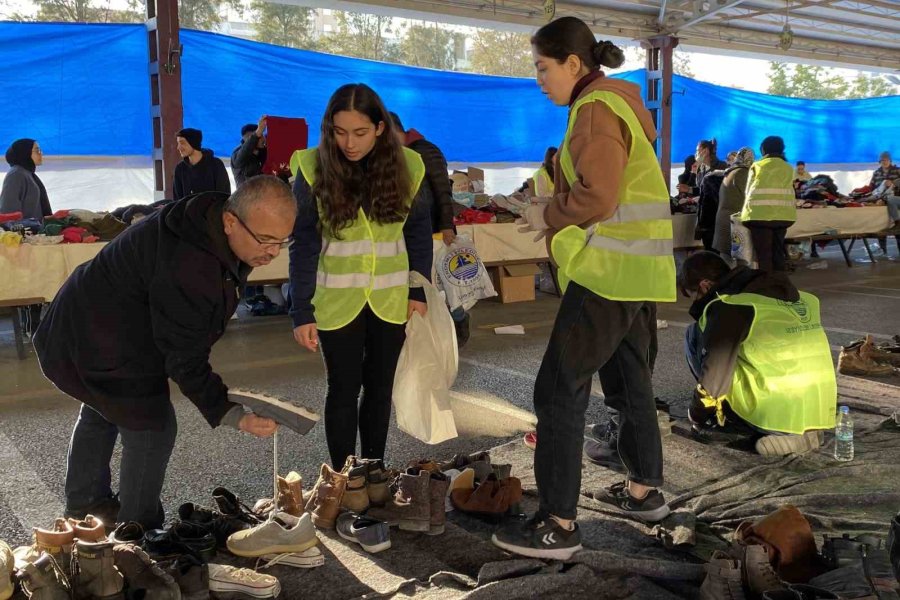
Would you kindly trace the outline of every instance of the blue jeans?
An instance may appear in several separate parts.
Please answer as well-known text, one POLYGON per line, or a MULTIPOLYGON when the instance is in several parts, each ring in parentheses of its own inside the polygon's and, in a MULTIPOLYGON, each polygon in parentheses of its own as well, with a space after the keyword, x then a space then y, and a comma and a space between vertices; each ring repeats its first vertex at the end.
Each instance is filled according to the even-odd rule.
POLYGON ((123 449, 120 468, 119 495, 120 504, 119 522, 136 521, 148 529, 162 527, 164 519, 160 498, 168 463, 174 446, 177 433, 177 424, 173 406, 168 402, 168 411, 161 430, 131 430, 116 426, 87 405, 83 404, 69 444, 65 490, 67 512, 78 512, 112 495, 110 463, 117 437, 121 436, 123 449))

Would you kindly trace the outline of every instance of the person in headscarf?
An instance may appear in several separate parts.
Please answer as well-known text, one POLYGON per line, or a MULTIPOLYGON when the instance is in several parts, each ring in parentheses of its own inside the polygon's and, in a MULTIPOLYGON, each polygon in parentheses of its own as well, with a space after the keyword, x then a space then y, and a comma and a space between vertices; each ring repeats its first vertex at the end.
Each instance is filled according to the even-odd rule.
POLYGON ((38 143, 34 139, 24 138, 13 142, 7 150, 5 156, 7 162, 11 168, 4 178, 0 198, 0 213, 12 213, 21 212, 23 219, 40 219, 53 213, 45 187, 36 173, 36 167, 42 165, 43 155, 38 143))
POLYGON ((719 202, 716 216, 715 229, 712 248, 731 264, 732 237, 731 232, 731 215, 742 211, 750 168, 755 158, 754 151, 749 147, 742 147, 736 154, 730 167, 726 170, 724 179, 719 191, 719 202))

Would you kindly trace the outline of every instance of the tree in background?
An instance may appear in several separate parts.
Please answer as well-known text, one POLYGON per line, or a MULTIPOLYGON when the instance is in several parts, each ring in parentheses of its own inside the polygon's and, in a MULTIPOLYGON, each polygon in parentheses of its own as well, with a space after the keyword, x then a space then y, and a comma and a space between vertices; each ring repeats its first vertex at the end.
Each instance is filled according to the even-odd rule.
POLYGON ((535 72, 531 50, 529 34, 485 29, 478 29, 474 35, 472 42, 471 63, 471 69, 478 73, 519 77, 535 77, 535 72))
POLYGON ((292 5, 282 4, 261 0, 253 0, 250 7, 257 41, 269 43, 287 47, 303 49, 316 49, 316 44, 312 18, 314 14, 314 9, 292 5))
POLYGON ((770 83, 768 93, 782 96, 812 99, 842 99, 876 97, 895 93, 891 85, 880 77, 859 73, 854 81, 831 69, 815 65, 796 65, 792 66, 779 62, 770 62, 770 83))
POLYGON ((673 53, 673 73, 690 78, 694 78, 695 75, 692 69, 691 57, 690 53, 676 50, 673 53))
MULTIPOLYGON (((99 0, 33 0, 33 4, 38 10, 32 20, 55 22, 72 22, 133 23, 143 20, 142 15, 135 10, 115 10, 103 5, 99 0)), ((29 21, 33 18, 16 12, 3 17, 13 21, 29 21)))
POLYGON ((398 62, 400 53, 398 47, 387 39, 387 34, 392 33, 393 18, 383 16, 350 12, 336 12, 334 13, 337 24, 337 31, 320 39, 320 46, 324 51, 340 55, 390 62, 398 62))
MULTIPOLYGON (((225 19, 223 12, 229 8, 242 15, 244 6, 240 0, 179 0, 179 20, 181 28, 214 31, 225 19)), ((145 4, 141 1, 140 5, 143 13, 145 4)))
POLYGON ((419 24, 414 24, 405 29, 405 33, 399 45, 400 60, 403 64, 444 70, 450 70, 454 68, 455 64, 453 48, 453 32, 440 26, 436 23, 429 23, 423 22, 419 24))

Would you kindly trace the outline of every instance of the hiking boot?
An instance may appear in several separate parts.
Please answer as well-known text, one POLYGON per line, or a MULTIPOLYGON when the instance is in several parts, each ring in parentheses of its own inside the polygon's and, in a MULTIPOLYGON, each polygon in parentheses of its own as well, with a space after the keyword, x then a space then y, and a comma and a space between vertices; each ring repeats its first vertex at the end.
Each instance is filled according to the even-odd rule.
POLYGON ((6 542, 0 540, 0 600, 8 600, 13 594, 15 587, 13 580, 13 575, 15 571, 15 559, 12 550, 6 542))
POLYGON ((37 527, 33 528, 33 544, 28 547, 17 548, 14 552, 18 568, 23 568, 25 564, 37 561, 43 553, 50 554, 68 578, 71 574, 71 565, 74 542, 74 529, 67 519, 57 518, 49 530, 37 527))
POLYGON ((700 600, 746 600, 746 596, 742 584, 741 566, 740 561, 735 560, 719 551, 713 553, 710 561, 707 565, 707 576, 700 587, 700 600))
POLYGON ((786 589, 787 585, 779 578, 770 563, 767 547, 756 544, 741 546, 741 567, 745 583, 753 594, 762 594, 766 592, 786 589))
MULTIPOLYGON (((19 571, 19 579, 26 596, 32 600, 71 600, 71 587, 61 565, 49 554, 44 554, 32 563, 25 564, 19 571)), ((2 581, 0 581, 0 598, 9 598, 2 593, 2 581)))
POLYGON ((450 483, 450 478, 442 472, 431 473, 430 490, 430 518, 428 535, 439 535, 444 533, 446 520, 446 505, 447 495, 450 483))
POLYGON ((74 531, 74 536, 75 540, 95 543, 98 542, 107 541, 106 529, 104 524, 101 520, 90 514, 85 516, 83 520, 68 519, 74 531))
POLYGON ((347 482, 341 500, 341 507, 358 514, 366 511, 369 506, 369 497, 367 489, 367 476, 368 468, 366 463, 354 456, 349 456, 341 473, 347 477, 347 482))
POLYGON ((120 502, 118 498, 118 493, 101 499, 84 508, 72 509, 66 508, 64 515, 65 518, 79 520, 84 519, 88 514, 93 515, 112 529, 118 521, 118 516, 120 509, 120 502))
POLYGON ((339 516, 337 520, 336 529, 341 538, 359 544, 366 552, 375 553, 389 549, 391 545, 389 524, 368 516, 362 516, 349 512, 345 512, 339 516))
POLYGON ((510 477, 502 480, 493 475, 472 490, 462 489, 454 489, 450 494, 451 502, 455 508, 466 513, 489 517, 498 517, 505 514, 521 501, 522 494, 521 483, 518 478, 510 477))
POLYGON ((646 523, 655 523, 663 520, 671 512, 661 492, 655 489, 650 490, 643 499, 637 499, 628 492, 626 482, 620 482, 602 490, 592 496, 595 500, 612 505, 636 519, 646 523))
POLYGON ((284 513, 278 513, 273 519, 250 529, 237 532, 227 539, 227 547, 230 552, 238 556, 249 557, 259 557, 267 554, 280 553, 300 553, 316 545, 318 541, 311 517, 305 514, 300 519, 284 513))
POLYGON ((281 593, 281 586, 279 580, 271 575, 258 573, 250 569, 225 565, 209 564, 208 568, 209 578, 209 591, 217 598, 257 598, 262 599, 275 598, 281 593))
POLYGON ((800 435, 767 435, 758 439, 755 444, 756 452, 762 456, 777 457, 793 454, 804 454, 817 449, 824 443, 824 430, 809 430, 800 435))
POLYGON ((467 342, 470 336, 470 315, 466 313, 463 319, 459 321, 454 320, 454 326, 456 331, 457 345, 460 350, 467 342))
POLYGON ((277 508, 273 498, 264 498, 257 501, 252 510, 256 514, 266 518, 274 511, 287 513, 298 518, 304 513, 302 493, 302 477, 296 472, 291 471, 286 477, 278 476, 278 501, 277 508))
POLYGON ((77 540, 75 544, 75 565, 72 583, 76 599, 97 600, 123 600, 124 579, 121 573, 116 569, 112 542, 104 542, 94 543, 81 540, 77 540))
POLYGON ((127 522, 119 525, 109 537, 109 541, 115 544, 130 544, 141 545, 145 534, 145 529, 140 523, 134 522, 127 522))
POLYGON ((399 526, 401 530, 424 532, 430 532, 431 508, 431 495, 430 491, 431 473, 425 470, 410 469, 405 473, 401 474, 398 479, 398 489, 392 501, 382 508, 371 508, 366 515, 386 522, 391 526, 399 526))
POLYGON ((849 349, 843 349, 839 355, 838 368, 839 373, 847 375, 872 376, 876 377, 889 376, 893 374, 895 370, 892 366, 877 363, 869 358, 864 358, 860 353, 861 347, 849 349))
POLYGON ((502 527, 492 536, 492 543, 502 549, 523 556, 542 559, 561 560, 568 560, 582 548, 578 524, 574 522, 574 529, 570 531, 566 530, 555 520, 551 518, 545 518, 537 514, 527 521, 519 519, 513 520, 502 527))
POLYGON ((371 460, 367 460, 367 474, 366 487, 369 498, 369 504, 373 506, 383 507, 391 498, 389 486, 389 474, 385 468, 382 460, 375 459, 371 460))
POLYGON ((319 548, 315 546, 299 553, 290 553, 268 554, 258 558, 255 570, 259 571, 274 566, 282 566, 307 569, 315 568, 324 565, 325 560, 324 556, 319 548))
POLYGON ((889 558, 895 576, 900 582, 900 513, 892 519, 890 526, 887 543, 887 549, 889 553, 889 558))
POLYGON ((308 498, 305 508, 311 515, 312 522, 317 528, 331 529, 335 528, 335 521, 340 510, 342 498, 348 480, 347 475, 333 471, 327 464, 323 464, 316 484, 308 498))
POLYGON ((174 560, 160 564, 164 571, 170 575, 181 590, 182 600, 210 600, 210 595, 208 566, 195 557, 188 555, 183 555, 174 560))
POLYGON ((877 346, 873 343, 871 335, 867 335, 863 343, 859 348, 859 353, 861 358, 877 363, 900 367, 900 353, 889 352, 877 346))
POLYGON ((605 441, 597 441, 593 439, 586 439, 583 446, 583 452, 586 460, 594 464, 611 470, 616 472, 625 473, 627 470, 622 461, 617 449, 617 439, 613 435, 609 442, 605 441))
POLYGON ((139 547, 130 543, 128 544, 116 544, 113 548, 113 554, 116 567, 123 577, 129 589, 129 597, 140 598, 146 598, 152 600, 181 600, 181 590, 171 575, 167 573, 139 547))

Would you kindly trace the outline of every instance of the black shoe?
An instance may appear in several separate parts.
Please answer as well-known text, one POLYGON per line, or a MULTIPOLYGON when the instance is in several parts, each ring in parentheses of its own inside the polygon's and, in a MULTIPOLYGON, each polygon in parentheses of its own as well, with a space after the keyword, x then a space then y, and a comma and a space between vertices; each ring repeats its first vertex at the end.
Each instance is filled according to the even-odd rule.
POLYGON ((887 546, 890 561, 895 578, 900 582, 900 513, 892 519, 888 536, 887 546))
POLYGON ((462 321, 454 321, 454 325, 456 330, 457 344, 460 349, 466 344, 470 336, 470 316, 467 312, 462 321))
POLYGON ((584 436, 586 440, 593 440, 599 442, 609 442, 616 438, 618 431, 618 426, 617 417, 613 416, 606 423, 598 424, 590 424, 585 427, 584 436))
POLYGON ((558 560, 569 560, 573 554, 582 549, 579 527, 575 522, 573 531, 568 531, 563 528, 552 518, 546 518, 536 515, 527 521, 519 520, 511 521, 499 529, 492 537, 492 542, 500 548, 519 555, 536 558, 558 560))
POLYGON ((239 500, 232 492, 223 487, 218 487, 213 490, 213 498, 217 505, 220 513, 225 516, 234 518, 253 526, 262 523, 265 519, 239 500))
POLYGON ((611 486, 592 496, 595 500, 609 504, 639 520, 648 523, 655 523, 664 519, 671 512, 661 492, 654 489, 648 492, 644 499, 639 500, 631 496, 627 490, 625 481, 611 486))
POLYGON ((615 436, 612 436, 609 442, 596 441, 590 438, 584 442, 583 448, 585 459, 592 463, 617 472, 624 473, 627 471, 619 455, 617 448, 617 440, 615 436))
POLYGON ((234 533, 254 526, 248 519, 222 514, 216 511, 191 503, 185 503, 180 506, 178 512, 180 520, 200 528, 213 536, 219 549, 225 549, 228 537, 234 533))
POLYGON ((140 545, 144 537, 145 533, 144 527, 139 523, 131 521, 119 525, 109 537, 110 541, 116 544, 123 544, 128 543, 140 545))
POLYGON ((204 563, 208 562, 216 555, 216 541, 214 537, 200 526, 185 522, 179 522, 166 529, 149 530, 144 535, 142 547, 147 554, 156 561, 172 560, 185 555, 191 556, 204 563))
POLYGON ((120 502, 118 498, 118 494, 114 494, 99 500, 84 508, 71 509, 67 507, 64 513, 64 517, 79 520, 83 520, 89 513, 102 521, 109 531, 114 528, 118 522, 118 516, 120 509, 120 502))

